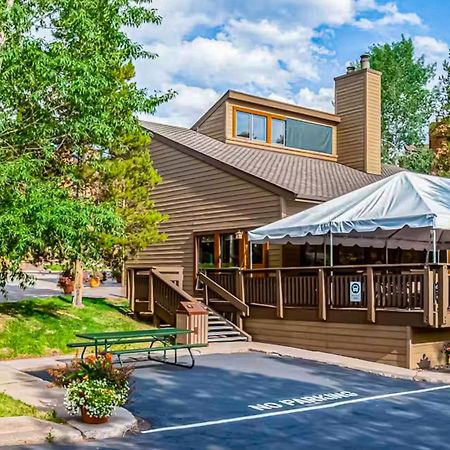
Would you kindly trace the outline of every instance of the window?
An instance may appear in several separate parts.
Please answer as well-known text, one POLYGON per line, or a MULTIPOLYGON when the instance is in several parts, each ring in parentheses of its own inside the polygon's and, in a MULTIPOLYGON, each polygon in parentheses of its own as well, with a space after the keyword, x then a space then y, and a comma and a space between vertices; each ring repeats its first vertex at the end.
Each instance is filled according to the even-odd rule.
POLYGON ((274 144, 285 145, 285 135, 286 121, 284 120, 277 119, 273 118, 272 121, 271 139, 271 143, 274 144))
POLYGON ((214 235, 208 235, 204 236, 200 236, 198 239, 198 263, 199 269, 210 268, 214 267, 215 263, 214 252, 214 239, 215 241, 214 235))
POLYGON ((236 137, 244 138, 303 150, 307 150, 330 154, 333 150, 332 144, 333 128, 330 126, 294 119, 280 117, 267 113, 258 114, 237 109, 235 112, 235 133, 236 137))
POLYGON ((266 117, 258 115, 252 114, 253 125, 252 128, 252 139, 255 140, 262 141, 266 142, 266 130, 267 126, 266 123, 266 117))
POLYGON ((251 125, 251 114, 246 113, 238 111, 236 117, 236 135, 239 137, 249 138, 250 137, 251 125))
POLYGON ((286 146, 290 147, 327 153, 332 153, 332 127, 291 119, 286 119, 286 146))
POLYGON ((252 114, 240 111, 237 111, 236 116, 236 136, 246 138, 250 138, 253 140, 266 141, 267 129, 267 120, 265 116, 260 115, 256 114, 252 114))
POLYGON ((253 266, 258 265, 263 265, 264 263, 264 244, 257 244, 253 243, 251 244, 252 248, 252 253, 251 257, 253 266))
POLYGON ((221 234, 221 267, 238 267, 239 246, 238 248, 239 242, 235 238, 235 234, 221 234))

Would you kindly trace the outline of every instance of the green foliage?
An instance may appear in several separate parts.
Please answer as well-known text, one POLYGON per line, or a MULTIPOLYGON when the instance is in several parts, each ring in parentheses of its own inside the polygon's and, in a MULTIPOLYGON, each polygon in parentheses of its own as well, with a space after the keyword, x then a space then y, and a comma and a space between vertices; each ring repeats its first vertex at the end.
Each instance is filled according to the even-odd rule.
POLYGON ((116 271, 120 271, 123 263, 126 258, 134 255, 138 251, 147 247, 151 244, 165 239, 165 235, 159 233, 158 226, 168 218, 155 209, 151 194, 154 186, 162 180, 152 165, 150 153, 148 149, 150 143, 148 135, 139 134, 127 138, 129 150, 126 154, 121 154, 110 160, 105 169, 103 184, 108 198, 115 203, 117 213, 124 223, 124 230, 121 236, 109 236, 109 246, 106 247, 105 258, 116 271))
POLYGON ((388 162, 396 162, 398 157, 403 151, 405 145, 421 145, 425 139, 426 127, 434 110, 436 99, 436 91, 429 88, 429 82, 435 77, 435 65, 426 65, 423 56, 415 57, 413 41, 402 36, 401 40, 397 42, 375 45, 370 48, 371 67, 382 72, 382 129, 383 161, 388 162))
POLYGON ((15 399, 4 393, 0 391, 0 417, 5 417, 28 416, 34 417, 39 419, 44 420, 50 421, 58 423, 62 423, 62 420, 57 418, 54 412, 49 412, 41 411, 34 407, 15 399))
MULTIPOLYGON (((158 238, 157 225, 163 218, 155 212, 148 213, 145 227, 141 226, 140 218, 130 212, 118 212, 118 197, 109 191, 110 186, 121 182, 113 179, 115 174, 126 180, 127 174, 119 169, 120 165, 145 163, 150 172, 146 187, 152 187, 158 180, 149 160, 132 160, 127 156, 136 141, 148 140, 137 119, 137 113, 153 113, 158 105, 172 97, 174 92, 160 94, 141 89, 132 80, 134 73, 133 60, 156 57, 126 35, 125 30, 147 23, 158 24, 161 19, 150 6, 151 0, 132 1, 128 0, 11 0, 0 3, 0 222, 3 230, 0 239, 0 286, 4 286, 7 277, 20 278, 25 284, 28 280, 19 271, 19 263, 27 256, 56 258, 62 260, 80 260, 89 265, 99 264, 104 256, 119 240, 132 235, 134 222, 139 233, 142 228, 150 240, 158 238)), ((129 209, 135 200, 129 190, 129 209)))
POLYGON ((408 170, 415 172, 426 174, 431 174, 433 168, 434 158, 434 154, 433 150, 426 146, 419 146, 419 147, 404 151, 406 152, 400 156, 398 161, 400 166, 408 170))
POLYGON ((47 356, 71 353, 71 349, 67 348, 67 343, 76 341, 76 333, 103 331, 129 331, 147 328, 145 324, 134 321, 119 307, 103 299, 84 299, 84 309, 72 308, 70 298, 61 296, 41 299, 24 300, 20 302, 0 304, 0 359, 8 359, 22 357, 30 357, 47 356))

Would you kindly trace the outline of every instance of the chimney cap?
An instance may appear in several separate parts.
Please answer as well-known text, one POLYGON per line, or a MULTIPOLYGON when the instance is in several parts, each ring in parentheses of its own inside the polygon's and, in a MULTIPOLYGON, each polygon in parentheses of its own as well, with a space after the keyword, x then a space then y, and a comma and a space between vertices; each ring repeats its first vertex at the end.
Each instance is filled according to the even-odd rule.
POLYGON ((369 69, 370 67, 370 55, 366 53, 360 56, 360 59, 361 69, 369 69))
POLYGON ((350 73, 354 72, 356 69, 355 65, 353 63, 349 64, 346 68, 347 75, 349 73, 350 73))

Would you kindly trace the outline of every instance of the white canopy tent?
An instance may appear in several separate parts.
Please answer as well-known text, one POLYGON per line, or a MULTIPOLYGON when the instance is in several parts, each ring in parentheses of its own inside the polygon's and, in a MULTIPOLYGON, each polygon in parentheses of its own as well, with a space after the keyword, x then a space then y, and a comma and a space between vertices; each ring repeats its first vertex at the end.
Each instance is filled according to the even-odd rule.
POLYGON ((263 243, 268 242, 278 244, 290 243, 297 244, 323 244, 351 246, 396 248, 433 251, 435 263, 437 250, 450 248, 450 179, 413 173, 404 171, 359 189, 286 218, 253 230, 249 234, 249 240, 254 243, 263 243))

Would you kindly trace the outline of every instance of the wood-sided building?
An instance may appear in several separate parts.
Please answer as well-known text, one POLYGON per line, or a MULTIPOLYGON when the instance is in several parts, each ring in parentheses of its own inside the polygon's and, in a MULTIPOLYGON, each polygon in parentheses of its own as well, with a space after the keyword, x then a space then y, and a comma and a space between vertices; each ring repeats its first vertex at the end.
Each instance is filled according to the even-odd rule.
MULTIPOLYGON (((399 168, 381 164, 381 112, 380 73, 368 67, 364 58, 361 70, 351 70, 335 79, 335 114, 328 113, 234 91, 227 91, 190 129, 150 122, 141 122, 152 136, 151 151, 153 162, 163 181, 152 194, 157 209, 169 216, 169 220, 161 226, 161 231, 167 234, 167 240, 140 252, 128 267, 150 267, 182 271, 182 289, 194 296, 198 282, 198 272, 202 269, 249 269, 252 254, 252 269, 319 266, 326 264, 323 246, 267 245, 253 244, 250 250, 247 238, 248 231, 341 195, 396 173, 399 168)), ((353 315, 350 319, 335 315, 328 316, 327 325, 311 314, 284 314, 284 319, 275 311, 268 313, 258 308, 244 322, 244 328, 258 340, 327 351, 410 367, 417 363, 411 359, 412 324, 403 318, 399 321, 390 318, 381 323, 368 325, 365 316, 353 315)), ((336 265, 375 264, 384 261, 384 249, 336 248, 334 252, 336 265)), ((389 257, 391 263, 410 263, 423 261, 423 255, 391 250, 389 257)), ((422 347, 431 340, 416 333, 422 347)), ((317 297, 317 285, 311 284, 311 297, 317 297)), ((239 296, 235 284, 233 295, 239 296)), ((276 306, 274 301, 265 306, 276 306)))

